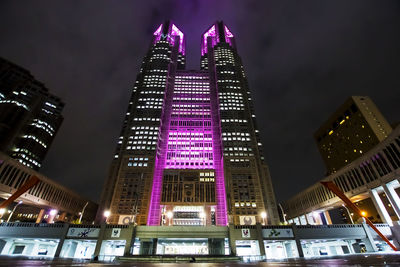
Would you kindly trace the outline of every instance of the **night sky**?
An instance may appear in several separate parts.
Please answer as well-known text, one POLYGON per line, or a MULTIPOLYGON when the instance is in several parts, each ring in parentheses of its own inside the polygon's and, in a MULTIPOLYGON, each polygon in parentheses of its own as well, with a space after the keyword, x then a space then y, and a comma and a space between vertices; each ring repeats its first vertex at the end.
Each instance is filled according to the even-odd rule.
POLYGON ((5 58, 27 69, 66 103, 63 114, 65 118, 41 170, 44 174, 97 202, 111 162, 135 78, 148 47, 154 30, 166 19, 171 19, 186 35, 188 69, 200 69, 200 35, 216 20, 224 20, 233 33, 246 70, 256 107, 256 113, 266 156, 278 200, 282 201, 324 177, 324 166, 313 139, 313 133, 328 116, 351 95, 369 95, 392 124, 400 120, 400 1, 394 1, 245 1, 107 1, 0 1, 0 56, 5 58))

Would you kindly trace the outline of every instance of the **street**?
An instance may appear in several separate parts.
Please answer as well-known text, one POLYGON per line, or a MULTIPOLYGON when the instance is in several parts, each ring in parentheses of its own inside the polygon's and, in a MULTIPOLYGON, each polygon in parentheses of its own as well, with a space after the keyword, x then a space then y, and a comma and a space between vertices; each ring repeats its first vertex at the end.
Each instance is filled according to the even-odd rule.
POLYGON ((11 266, 15 267, 22 266, 41 266, 39 267, 54 266, 60 267, 63 266, 121 266, 144 267, 167 266, 177 266, 184 267, 188 266, 197 267, 206 267, 210 266, 223 267, 248 266, 258 266, 262 267, 273 266, 400 266, 400 254, 391 253, 393 254, 369 254, 342 256, 330 257, 306 259, 273 260, 268 260, 267 262, 247 263, 176 263, 147 263, 123 262, 97 263, 86 261, 75 261, 63 259, 46 260, 34 259, 27 259, 8 257, 0 257, 0 266, 11 266))

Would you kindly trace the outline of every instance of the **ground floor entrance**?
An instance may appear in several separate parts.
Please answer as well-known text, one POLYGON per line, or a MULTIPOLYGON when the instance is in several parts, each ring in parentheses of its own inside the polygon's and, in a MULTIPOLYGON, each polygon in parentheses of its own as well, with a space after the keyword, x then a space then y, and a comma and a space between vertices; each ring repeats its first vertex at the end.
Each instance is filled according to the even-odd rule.
POLYGON ((60 255, 60 257, 64 258, 85 259, 91 259, 93 256, 95 249, 97 241, 98 240, 92 240, 72 239, 66 239, 64 242, 60 255))
POLYGON ((0 238, 0 249, 1 255, 21 256, 38 257, 50 257, 50 258, 54 257, 59 241, 58 239, 45 239, 23 238, 0 238))
POLYGON ((298 257, 298 253, 296 245, 296 242, 293 240, 284 240, 286 241, 278 240, 264 240, 265 252, 267 260, 268 259, 280 259, 293 258, 298 257))
POLYGON ((208 239, 204 238, 186 238, 188 239, 181 238, 177 239, 167 238, 162 239, 158 239, 157 246, 157 255, 182 255, 186 254, 199 255, 209 255, 208 244, 208 239))
POLYGON ((362 242, 358 242, 355 240, 346 240, 338 239, 336 240, 302 240, 301 243, 303 251, 305 257, 329 256, 351 254, 365 252, 365 247, 362 242))

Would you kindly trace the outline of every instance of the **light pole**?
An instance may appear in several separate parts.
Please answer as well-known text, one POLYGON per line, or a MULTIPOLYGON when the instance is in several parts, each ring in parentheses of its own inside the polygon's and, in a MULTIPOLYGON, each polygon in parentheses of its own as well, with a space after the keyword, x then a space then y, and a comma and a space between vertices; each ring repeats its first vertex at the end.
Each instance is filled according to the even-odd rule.
POLYGON ((103 214, 106 219, 105 220, 106 225, 108 222, 108 218, 110 215, 111 214, 109 210, 106 210, 106 212, 105 210, 103 214))
POLYGON ((79 224, 81 224, 81 222, 85 209, 87 206, 89 202, 86 202, 86 203, 83 208, 81 212, 80 213, 79 224))
POLYGON ((267 215, 266 212, 261 212, 261 217, 263 220, 263 225, 266 225, 266 219, 267 215))
POLYGON ((8 223, 11 218, 13 214, 17 207, 18 206, 24 202, 22 200, 18 202, 14 207, 12 211, 8 217, 7 221, 8 223))
POLYGON ((285 225, 286 224, 287 224, 286 218, 286 214, 285 214, 282 206, 279 202, 278 206, 280 207, 283 217, 285 225))
POLYGON ((353 218, 352 218, 351 214, 348 209, 343 203, 342 205, 346 210, 350 219, 351 223, 354 224, 353 218))

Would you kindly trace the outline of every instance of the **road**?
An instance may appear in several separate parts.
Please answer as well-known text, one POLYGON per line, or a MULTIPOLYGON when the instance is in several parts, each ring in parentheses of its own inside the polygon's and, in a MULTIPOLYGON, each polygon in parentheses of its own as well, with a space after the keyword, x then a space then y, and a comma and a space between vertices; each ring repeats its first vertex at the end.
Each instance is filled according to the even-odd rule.
POLYGON ((0 266, 17 267, 24 266, 33 266, 42 267, 53 266, 57 267, 68 266, 81 266, 96 267, 105 266, 110 267, 114 266, 131 267, 157 267, 161 266, 198 267, 228 267, 251 266, 257 267, 282 266, 400 266, 400 253, 392 254, 370 254, 354 255, 331 257, 304 259, 292 259, 281 261, 275 261, 271 260, 266 262, 250 263, 169 263, 129 263, 125 262, 121 263, 116 262, 108 263, 96 263, 85 261, 76 261, 60 259, 50 260, 43 260, 25 259, 9 257, 0 257, 0 266))

